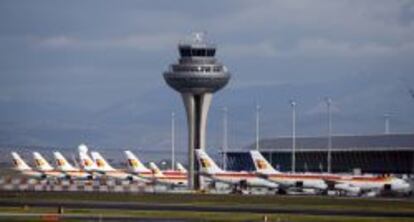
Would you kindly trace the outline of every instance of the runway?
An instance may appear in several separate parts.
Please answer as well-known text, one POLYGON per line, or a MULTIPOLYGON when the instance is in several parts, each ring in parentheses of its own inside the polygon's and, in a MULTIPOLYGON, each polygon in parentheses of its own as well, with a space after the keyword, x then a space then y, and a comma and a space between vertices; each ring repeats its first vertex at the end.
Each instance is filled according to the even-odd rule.
POLYGON ((105 215, 107 216, 97 215, 90 215, 68 214, 54 214, 32 213, 23 214, 17 213, 0 213, 0 219, 3 218, 41 218, 45 220, 54 221, 58 220, 55 218, 72 219, 87 221, 96 220, 100 221, 103 220, 107 222, 113 221, 116 222, 120 221, 149 222, 189 222, 193 220, 181 219, 149 218, 142 217, 136 216, 111 216, 105 215))
POLYGON ((18 207, 26 205, 33 207, 51 207, 51 208, 60 206, 64 208, 100 209, 138 210, 149 211, 181 211, 204 212, 229 212, 234 213, 243 212, 265 214, 294 214, 320 216, 344 216, 367 217, 385 217, 389 218, 398 217, 403 217, 414 218, 414 212, 401 211, 385 212, 372 212, 368 211, 346 210, 301 209, 289 209, 278 207, 267 207, 250 205, 236 206, 194 206, 187 204, 162 204, 129 202, 107 201, 62 201, 50 200, 44 201, 40 200, 36 201, 27 200, 23 201, 13 200, 0 200, 0 206, 5 207, 18 207))

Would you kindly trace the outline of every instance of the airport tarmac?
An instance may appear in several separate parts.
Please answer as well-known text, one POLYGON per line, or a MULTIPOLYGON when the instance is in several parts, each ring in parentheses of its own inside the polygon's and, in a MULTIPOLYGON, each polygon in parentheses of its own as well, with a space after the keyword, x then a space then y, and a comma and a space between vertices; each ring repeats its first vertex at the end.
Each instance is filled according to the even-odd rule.
POLYGON ((22 220, 27 219, 40 218, 46 220, 54 221, 60 219, 73 219, 85 221, 101 221, 103 220, 107 222, 112 222, 110 221, 116 222, 120 221, 135 222, 167 222, 165 221, 172 222, 188 222, 191 220, 179 219, 176 220, 172 219, 155 219, 138 217, 130 216, 110 216, 94 215, 96 216, 90 215, 66 214, 62 215, 52 214, 30 213, 30 214, 7 213, 0 213, 0 219, 20 219, 22 220))
POLYGON ((313 209, 288 209, 281 207, 272 207, 258 206, 253 204, 240 206, 221 206, 217 205, 213 206, 198 206, 183 204, 143 203, 108 201, 90 201, 64 200, 60 201, 54 200, 0 200, 0 207, 19 207, 23 206, 40 207, 55 207, 59 206, 65 208, 94 209, 107 209, 130 210, 159 211, 181 211, 204 212, 229 212, 234 213, 241 212, 267 214, 295 214, 319 216, 344 216, 367 217, 375 217, 400 218, 405 217, 410 218, 414 218, 414 211, 410 212, 406 211, 395 211, 385 212, 375 211, 377 212, 358 210, 335 210, 313 209))
POLYGON ((39 218, 45 221, 56 221, 60 219, 69 219, 80 220, 84 222, 92 221, 119 222, 117 221, 136 222, 189 222, 195 220, 180 219, 176 219, 154 218, 145 218, 137 216, 114 216, 92 215, 66 214, 54 214, 32 213, 27 214, 13 213, 0 213, 0 220, 12 219, 23 220, 28 219, 39 218))

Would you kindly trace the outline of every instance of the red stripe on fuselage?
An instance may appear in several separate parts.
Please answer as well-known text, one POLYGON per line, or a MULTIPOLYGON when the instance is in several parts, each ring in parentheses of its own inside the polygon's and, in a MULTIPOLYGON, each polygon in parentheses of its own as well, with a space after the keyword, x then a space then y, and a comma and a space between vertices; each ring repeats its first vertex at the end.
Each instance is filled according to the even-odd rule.
POLYGON ((278 179, 296 179, 300 180, 313 179, 327 180, 338 181, 349 181, 368 182, 385 182, 390 180, 390 177, 376 176, 351 176, 331 175, 322 175, 324 174, 318 175, 302 175, 282 174, 272 174, 267 176, 269 176, 269 178, 278 179))
POLYGON ((233 173, 220 173, 212 174, 212 176, 222 177, 237 178, 242 178, 240 177, 247 178, 254 178, 258 177, 254 174, 250 173, 246 173, 240 172, 241 173, 235 172, 231 172, 233 173))

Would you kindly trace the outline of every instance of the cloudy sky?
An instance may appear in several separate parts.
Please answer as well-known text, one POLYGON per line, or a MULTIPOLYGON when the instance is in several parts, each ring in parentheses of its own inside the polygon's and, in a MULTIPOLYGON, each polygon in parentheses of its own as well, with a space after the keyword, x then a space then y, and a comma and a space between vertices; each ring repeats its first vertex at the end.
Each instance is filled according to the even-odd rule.
POLYGON ((133 147, 167 149, 170 111, 177 111, 180 142, 179 146, 185 151, 185 120, 180 97, 167 87, 161 73, 177 58, 176 43, 195 31, 206 31, 209 39, 218 45, 218 58, 232 71, 232 78, 228 87, 217 94, 212 106, 209 127, 209 146, 220 147, 220 108, 226 104, 230 111, 231 146, 236 147, 245 146, 254 139, 254 104, 262 104, 263 137, 286 136, 290 133, 289 99, 298 100, 298 134, 315 136, 326 133, 324 97, 333 97, 334 129, 337 134, 377 134, 383 132, 383 113, 391 113, 391 128, 393 132, 414 132, 414 100, 408 90, 414 87, 414 1, 333 1, 329 0, 299 1, 74 1, 0 1, 0 144, 37 145, 68 147, 84 142, 101 147, 133 147))

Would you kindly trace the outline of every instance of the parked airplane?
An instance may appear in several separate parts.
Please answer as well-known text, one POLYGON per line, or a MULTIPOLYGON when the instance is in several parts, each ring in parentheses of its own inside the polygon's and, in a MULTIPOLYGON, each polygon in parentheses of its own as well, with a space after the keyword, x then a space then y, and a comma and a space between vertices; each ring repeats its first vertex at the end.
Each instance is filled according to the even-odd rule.
POLYGON ((187 175, 180 172, 175 171, 177 172, 170 171, 166 173, 163 173, 167 171, 162 171, 158 168, 158 167, 154 162, 150 162, 149 165, 150 169, 152 170, 155 181, 156 182, 162 184, 174 186, 181 186, 186 187, 188 184, 188 180, 187 175))
POLYGON ((175 171, 170 171, 170 173, 166 174, 157 167, 154 163, 150 163, 150 169, 145 166, 138 158, 138 157, 131 152, 130 150, 124 151, 124 153, 127 159, 129 170, 137 176, 147 179, 149 179, 156 183, 162 184, 170 186, 187 186, 187 176, 181 172, 175 171))
POLYGON ((92 174, 78 168, 76 168, 69 163, 63 155, 59 152, 54 152, 54 156, 56 161, 57 169, 63 172, 67 175, 67 178, 74 179, 91 180, 94 178, 92 174))
POLYGON ((245 187, 264 187, 273 189, 278 188, 278 184, 259 177, 255 173, 247 172, 239 172, 225 171, 218 167, 216 163, 212 160, 204 150, 199 149, 195 150, 197 158, 199 162, 200 170, 200 175, 210 178, 215 182, 220 182, 233 185, 236 189, 238 185, 240 188, 245 187))
POLYGON ((182 164, 177 162, 176 164, 176 168, 174 171, 173 169, 163 170, 162 173, 166 175, 171 175, 187 177, 187 171, 183 166, 182 164))
POLYGON ((342 189, 346 191, 348 189, 358 189, 360 194, 371 192, 375 192, 376 194, 380 194, 384 192, 392 192, 403 193, 407 194, 411 192, 410 185, 407 181, 393 176, 379 176, 363 175, 359 176, 347 175, 324 175, 323 177, 328 184, 330 188, 333 187, 336 189, 342 189))
POLYGON ((37 152, 33 152, 33 155, 35 163, 36 166, 39 171, 44 174, 48 177, 54 177, 60 179, 68 179, 67 175, 66 174, 56 170, 51 166, 41 154, 37 152))
POLYGON ((296 188, 297 189, 309 188, 314 189, 318 191, 322 191, 327 190, 328 186, 325 182, 320 176, 316 176, 311 174, 293 173, 282 173, 274 169, 271 165, 262 155, 259 151, 255 150, 249 152, 251 156, 257 173, 262 176, 266 179, 275 183, 279 184, 279 193, 285 194, 288 189, 296 188))
POLYGON ((40 179, 46 179, 47 177, 48 176, 41 172, 40 171, 34 170, 20 157, 20 155, 15 152, 11 152, 12 156, 14 165, 14 169, 18 171, 24 175, 30 177, 40 179))
POLYGON ((91 152, 92 157, 97 167, 97 172, 101 173, 109 177, 117 179, 125 180, 142 182, 146 183, 151 182, 148 180, 137 176, 120 170, 114 168, 110 165, 107 162, 98 152, 91 152))
POLYGON ((306 174, 286 174, 276 171, 258 151, 250 151, 253 161, 258 172, 266 175, 268 179, 279 183, 280 184, 284 185, 283 182, 292 182, 292 185, 300 185, 304 187, 313 188, 323 190, 336 190, 348 193, 349 194, 360 194, 373 191, 379 193, 385 191, 404 192, 408 192, 410 188, 410 184, 401 179, 394 177, 389 177, 365 175, 359 176, 350 175, 328 174, 304 173, 306 174), (295 181, 300 184, 294 184, 295 181), (294 179, 298 177, 298 181, 294 179))

